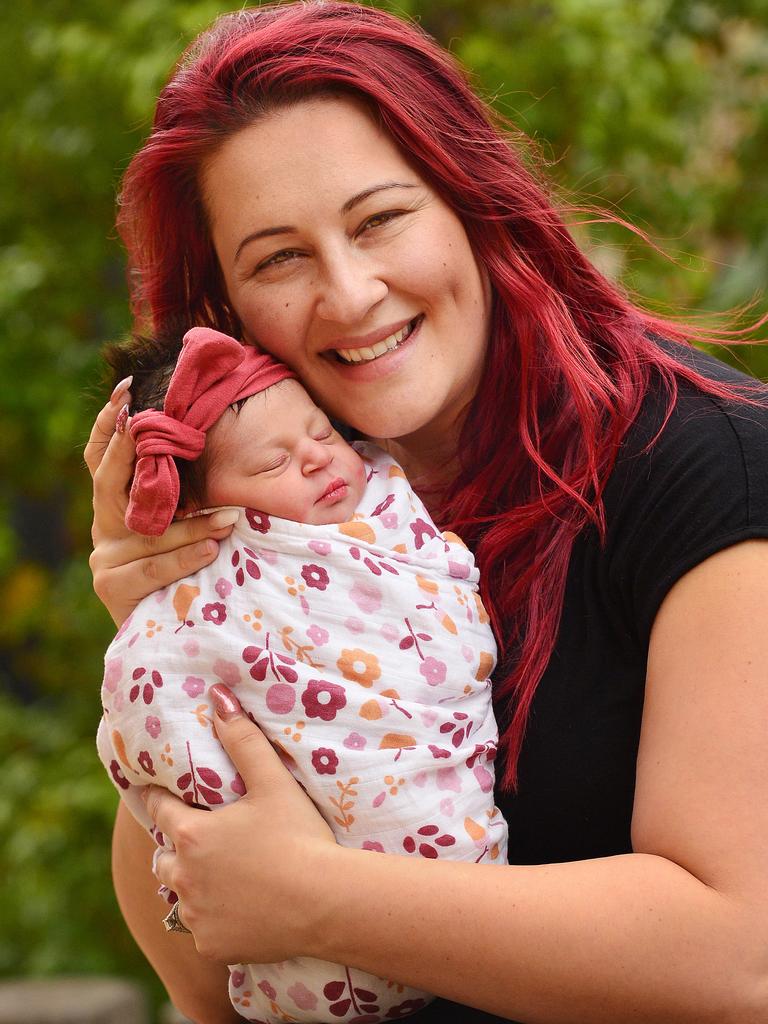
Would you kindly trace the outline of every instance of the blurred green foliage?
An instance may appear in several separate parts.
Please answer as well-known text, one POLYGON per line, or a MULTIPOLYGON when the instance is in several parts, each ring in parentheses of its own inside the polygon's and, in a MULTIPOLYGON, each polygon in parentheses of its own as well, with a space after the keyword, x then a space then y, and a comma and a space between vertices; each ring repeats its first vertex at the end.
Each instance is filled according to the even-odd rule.
MULTIPOLYGON (((91 592, 88 568, 90 488, 80 455, 92 418, 105 397, 100 385, 99 348, 129 328, 121 248, 113 230, 114 196, 121 172, 148 129, 154 97, 183 45, 228 5, 209 0, 126 0, 118 6, 95 0, 47 0, 8 6, 0 36, 0 77, 6 102, 0 116, 3 163, 0 172, 0 511, 0 675, 6 695, 0 700, 0 733, 4 767, 0 793, 0 872, 6 881, 0 936, 0 974, 109 970, 149 977, 118 918, 108 878, 108 844, 115 799, 93 749, 103 648, 110 638, 111 624, 91 592)), ((601 267, 666 311, 711 311, 754 301, 753 320, 767 307, 764 287, 768 263, 768 16, 764 0, 732 0, 722 3, 675 0, 405 0, 380 5, 416 18, 471 69, 482 92, 539 143, 556 187, 578 202, 606 205, 646 231, 671 260, 615 226, 578 224, 573 229, 601 267)), ((768 349, 739 352, 753 372, 768 377, 768 349)))

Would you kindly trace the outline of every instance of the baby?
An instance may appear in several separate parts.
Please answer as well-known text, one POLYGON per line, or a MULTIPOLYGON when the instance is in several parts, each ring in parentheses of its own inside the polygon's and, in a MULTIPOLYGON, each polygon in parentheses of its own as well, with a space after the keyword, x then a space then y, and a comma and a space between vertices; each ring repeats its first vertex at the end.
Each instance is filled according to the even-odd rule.
MULTIPOLYGON (((206 688, 219 681, 231 686, 325 817, 341 845, 409 856, 506 864, 506 824, 493 802, 493 763, 497 741, 489 677, 495 663, 495 642, 479 597, 473 556, 455 535, 439 533, 394 460, 372 444, 347 445, 287 368, 215 331, 199 327, 188 332, 165 395, 163 412, 148 410, 134 414, 129 428, 137 443, 137 461, 126 523, 142 533, 161 534, 174 516, 210 506, 238 506, 238 519, 211 566, 141 602, 106 651, 99 753, 135 818, 154 831, 138 792, 147 783, 162 785, 192 804, 213 808, 242 796, 244 785, 214 735, 206 688)), ((230 967, 230 996, 237 1011, 252 1020, 313 1022, 392 1019, 420 1009, 430 996, 346 967, 304 958, 270 965, 241 964, 230 967)))

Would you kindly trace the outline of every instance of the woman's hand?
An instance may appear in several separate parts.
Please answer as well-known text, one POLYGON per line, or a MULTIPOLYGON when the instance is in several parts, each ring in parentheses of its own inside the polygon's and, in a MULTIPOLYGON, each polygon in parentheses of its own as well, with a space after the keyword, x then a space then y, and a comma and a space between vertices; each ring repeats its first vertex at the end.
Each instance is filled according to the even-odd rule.
POLYGON ((160 537, 143 537, 128 530, 124 522, 135 455, 134 443, 125 428, 131 378, 116 386, 109 403, 98 414, 85 449, 85 460, 94 482, 94 517, 92 531, 94 548, 90 561, 95 591, 117 625, 121 625, 143 597, 198 570, 213 561, 219 548, 216 541, 228 535, 232 528, 232 514, 226 510, 207 516, 192 517, 174 524, 160 537))
POLYGON ((219 739, 244 780, 248 794, 235 803, 209 814, 192 807, 158 786, 145 789, 147 809, 156 826, 174 843, 175 852, 162 852, 156 860, 157 879, 177 893, 182 921, 192 931, 197 949, 204 956, 226 963, 247 962, 270 963, 301 955, 312 955, 323 917, 316 880, 330 871, 337 848, 332 832, 304 791, 290 774, 265 736, 245 715, 231 691, 218 684, 208 691, 216 707, 216 728, 219 739))

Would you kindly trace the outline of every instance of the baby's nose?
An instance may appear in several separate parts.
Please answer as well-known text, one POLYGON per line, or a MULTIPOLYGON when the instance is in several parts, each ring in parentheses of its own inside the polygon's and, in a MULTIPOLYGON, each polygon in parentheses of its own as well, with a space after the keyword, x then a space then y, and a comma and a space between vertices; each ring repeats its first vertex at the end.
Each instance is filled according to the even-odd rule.
POLYGON ((329 446, 313 439, 306 443, 303 461, 303 473, 308 474, 326 467, 333 461, 333 452, 329 446))

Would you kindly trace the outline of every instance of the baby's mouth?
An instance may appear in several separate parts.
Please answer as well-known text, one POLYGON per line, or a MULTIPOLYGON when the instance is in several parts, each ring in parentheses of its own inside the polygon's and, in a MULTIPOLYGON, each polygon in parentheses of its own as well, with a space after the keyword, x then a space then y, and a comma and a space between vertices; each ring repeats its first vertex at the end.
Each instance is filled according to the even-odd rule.
POLYGON ((352 349, 336 349, 335 353, 338 360, 347 365, 373 361, 395 350, 409 338, 423 319, 424 314, 420 314, 398 331, 372 346, 352 349))
POLYGON ((317 499, 316 504, 327 500, 342 497, 347 488, 346 481, 340 477, 333 480, 322 495, 317 499))

